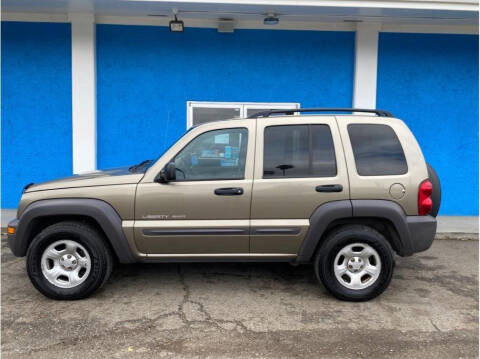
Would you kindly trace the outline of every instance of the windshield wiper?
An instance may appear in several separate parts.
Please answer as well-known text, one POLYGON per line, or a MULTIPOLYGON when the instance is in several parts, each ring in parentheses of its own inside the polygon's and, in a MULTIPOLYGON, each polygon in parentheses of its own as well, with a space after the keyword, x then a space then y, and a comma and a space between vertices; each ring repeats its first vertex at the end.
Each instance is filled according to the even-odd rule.
POLYGON ((153 162, 153 160, 144 160, 138 164, 134 165, 130 167, 129 166, 129 171, 133 173, 137 172, 139 168, 141 168, 153 162))

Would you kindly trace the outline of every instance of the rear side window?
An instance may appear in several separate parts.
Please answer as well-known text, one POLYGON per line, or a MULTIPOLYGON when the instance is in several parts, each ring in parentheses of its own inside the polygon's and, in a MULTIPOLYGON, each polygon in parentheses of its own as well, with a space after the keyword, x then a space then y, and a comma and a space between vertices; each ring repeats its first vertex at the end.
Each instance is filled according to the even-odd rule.
POLYGON ((348 131, 355 159, 357 172, 359 175, 366 176, 399 175, 407 173, 408 169, 404 153, 401 145, 393 129, 389 126, 381 124, 349 124, 348 131))
POLYGON ((337 173, 334 146, 330 129, 328 125, 286 125, 284 126, 272 126, 265 128, 264 135, 264 165, 263 178, 269 178, 327 177, 334 177, 337 173))

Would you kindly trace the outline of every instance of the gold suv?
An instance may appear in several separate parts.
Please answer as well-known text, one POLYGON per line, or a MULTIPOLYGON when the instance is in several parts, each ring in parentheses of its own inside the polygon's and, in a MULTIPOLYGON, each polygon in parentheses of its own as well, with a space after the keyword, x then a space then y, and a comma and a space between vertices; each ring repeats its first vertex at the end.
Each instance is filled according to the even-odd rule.
POLYGON ((49 182, 26 185, 15 218, 8 226, 8 244, 15 256, 27 256, 28 275, 35 287, 46 296, 57 299, 76 299, 86 297, 106 282, 115 263, 183 261, 284 261, 294 264, 311 263, 319 279, 334 296, 344 300, 359 301, 371 299, 384 291, 391 280, 394 267, 394 253, 404 257, 429 249, 436 233, 436 217, 440 204, 440 183, 434 170, 426 163, 416 139, 404 122, 381 110, 345 109, 293 109, 262 112, 247 118, 206 123, 191 129, 156 161, 144 161, 131 167, 84 174, 49 182))

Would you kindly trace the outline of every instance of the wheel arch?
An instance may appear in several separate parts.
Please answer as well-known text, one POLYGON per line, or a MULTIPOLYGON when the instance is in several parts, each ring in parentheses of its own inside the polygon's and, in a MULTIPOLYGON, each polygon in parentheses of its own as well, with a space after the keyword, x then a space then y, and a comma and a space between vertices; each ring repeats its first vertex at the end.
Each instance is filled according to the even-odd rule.
POLYGON ((25 256, 29 245, 37 233, 52 224, 67 220, 76 220, 85 222, 95 227, 104 235, 114 254, 121 263, 132 263, 136 261, 133 255, 126 237, 122 229, 122 221, 119 215, 111 205, 103 201, 95 199, 73 199, 47 199, 34 202, 25 209, 19 219, 15 239, 12 244, 12 250, 16 256, 25 256))
POLYGON ((310 218, 310 227, 299 251, 297 262, 302 263, 306 263, 311 261, 318 248, 329 233, 340 226, 350 224, 358 224, 367 225, 378 231, 385 236, 396 253, 402 256, 411 255, 413 252, 410 240, 410 235, 405 214, 402 208, 394 202, 386 200, 344 200, 325 203, 318 207, 314 212, 310 218))
POLYGON ((401 249, 401 244, 399 236, 397 231, 393 223, 389 219, 380 217, 350 217, 348 218, 343 218, 335 220, 329 224, 325 231, 318 242, 315 251, 312 253, 315 254, 327 236, 332 232, 338 228, 343 226, 354 225, 364 225, 374 229, 384 236, 387 240, 395 252, 399 252, 401 249))

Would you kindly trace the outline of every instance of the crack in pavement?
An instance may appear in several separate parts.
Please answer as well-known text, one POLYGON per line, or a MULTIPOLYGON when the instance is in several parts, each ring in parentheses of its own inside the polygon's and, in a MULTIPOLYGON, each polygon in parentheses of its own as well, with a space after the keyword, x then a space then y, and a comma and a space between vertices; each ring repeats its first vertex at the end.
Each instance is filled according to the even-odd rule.
POLYGON ((10 253, 3 253, 2 264, 2 354, 7 358, 63 358, 75 354, 84 358, 113 357, 178 357, 195 358, 208 355, 212 357, 269 357, 274 358, 305 357, 415 357, 475 357, 478 353, 478 271, 478 252, 475 243, 439 241, 431 248, 431 258, 400 258, 395 280, 389 290, 378 300, 360 304, 337 302, 322 289, 318 290, 316 280, 309 267, 297 269, 275 264, 182 264, 125 266, 117 271, 106 290, 85 301, 69 304, 44 300, 28 281, 22 259, 14 259, 10 253), (431 265, 437 261, 444 264, 438 271, 431 265), (464 261, 467 254, 472 263, 464 261))
MULTIPOLYGON (((113 328, 106 330, 102 334, 87 335, 83 336, 59 338, 57 342, 23 351, 20 353, 27 354, 37 353, 50 350, 61 345, 72 345, 74 346, 86 341, 100 338, 115 334, 127 333, 132 329, 124 327, 129 324, 133 324, 136 330, 148 331, 155 327, 157 321, 173 316, 178 316, 184 325, 189 328, 196 324, 207 325, 212 327, 220 331, 233 330, 237 330, 241 333, 253 332, 244 325, 241 321, 233 320, 215 319, 206 309, 203 303, 191 299, 191 290, 185 279, 185 274, 181 265, 178 265, 178 273, 184 294, 181 302, 176 310, 161 314, 151 318, 144 317, 139 319, 127 320, 117 322, 113 328), (195 306, 200 313, 204 316, 205 320, 188 319, 185 308, 189 304, 195 306), (232 329, 226 329, 223 325, 232 325, 232 329)), ((11 326, 21 318, 18 316, 12 323, 9 323, 8 327, 13 327, 11 326)), ((14 352, 3 349, 5 354, 14 352)), ((169 332, 172 329, 164 329, 169 332)))
POLYGON ((184 294, 183 299, 178 308, 178 312, 182 321, 185 325, 190 326, 193 324, 206 324, 212 326, 221 331, 227 330, 219 324, 225 324, 234 325, 232 330, 236 329, 242 332, 253 332, 246 327, 244 323, 238 320, 233 320, 217 319, 213 318, 211 314, 207 311, 203 303, 191 299, 191 293, 190 288, 186 282, 185 274, 181 265, 178 265, 178 274, 183 288, 184 294), (201 314, 207 319, 203 320, 189 320, 185 312, 185 305, 192 304, 196 306, 201 314))
POLYGON ((433 321, 430 317, 430 322, 432 325, 436 330, 436 331, 441 332, 443 331, 440 329, 439 328, 433 321))

